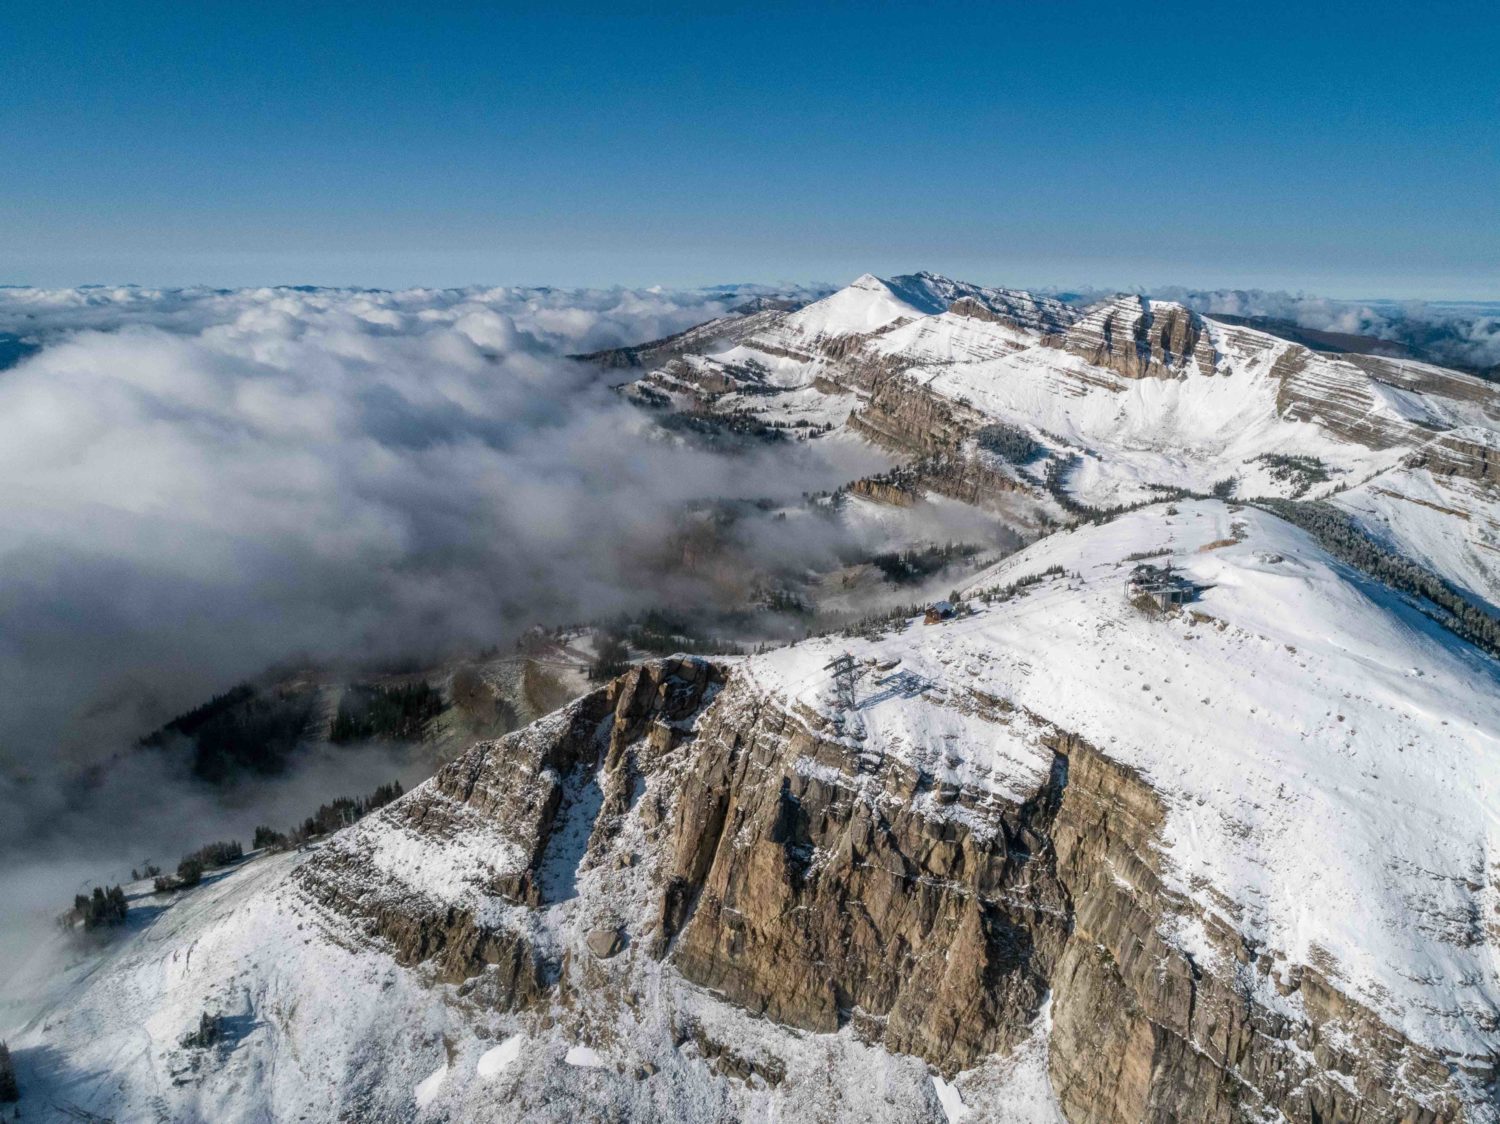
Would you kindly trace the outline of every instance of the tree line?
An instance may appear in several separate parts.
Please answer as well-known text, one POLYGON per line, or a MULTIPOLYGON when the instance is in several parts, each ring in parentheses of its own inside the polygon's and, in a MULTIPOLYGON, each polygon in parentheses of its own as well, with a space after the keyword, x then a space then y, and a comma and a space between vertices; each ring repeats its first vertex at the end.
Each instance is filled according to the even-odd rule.
POLYGON ((233 864, 244 857, 244 849, 240 842, 231 840, 210 843, 184 856, 179 862, 175 875, 157 875, 154 880, 154 889, 159 892, 175 891, 197 885, 206 871, 217 869, 233 864))
POLYGON ((1437 575, 1411 559, 1379 544, 1358 526, 1353 517, 1323 500, 1302 502, 1280 499, 1263 499, 1254 504, 1309 532, 1330 554, 1368 576, 1399 591, 1424 600, 1437 611, 1427 611, 1425 615, 1492 656, 1500 658, 1500 621, 1437 575))
POLYGON ((19 1100, 20 1094, 13 1061, 6 1042, 0 1041, 0 1103, 13 1103, 19 1100))
POLYGON ((394 686, 359 684, 351 686, 343 693, 328 739, 336 745, 379 738, 400 741, 416 741, 422 738, 426 723, 443 712, 442 692, 422 680, 410 684, 394 686))
POLYGON ((287 850, 347 826, 402 796, 404 791, 399 781, 393 781, 378 787, 366 796, 357 798, 339 797, 330 802, 320 805, 315 813, 287 831, 279 831, 267 825, 257 826, 252 842, 255 848, 276 851, 287 850))
POLYGON ((90 894, 75 894, 73 908, 64 916, 64 921, 69 927, 80 925, 86 930, 117 926, 124 923, 128 910, 127 900, 120 885, 107 888, 95 886, 90 894))
POLYGON ((313 715, 317 692, 310 687, 268 692, 244 682, 177 717, 138 741, 146 748, 167 748, 180 741, 192 743, 192 769, 199 778, 213 782, 226 781, 239 767, 267 775, 283 770, 288 757, 305 736, 313 715))

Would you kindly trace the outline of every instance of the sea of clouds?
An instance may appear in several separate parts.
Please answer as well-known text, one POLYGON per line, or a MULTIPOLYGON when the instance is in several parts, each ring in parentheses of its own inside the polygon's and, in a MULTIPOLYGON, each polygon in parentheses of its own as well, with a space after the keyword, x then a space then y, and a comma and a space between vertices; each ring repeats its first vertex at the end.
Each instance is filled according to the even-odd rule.
MULTIPOLYGON (((725 589, 673 562, 686 511, 730 499, 788 502, 886 466, 876 451, 840 439, 720 452, 667 435, 610 387, 625 375, 568 359, 569 355, 662 337, 715 316, 762 291, 748 286, 695 291, 498 289, 382 291, 303 289, 0 289, 0 953, 8 917, 42 915, 89 881, 118 876, 149 853, 160 861, 247 822, 290 823, 335 793, 364 791, 410 765, 396 756, 309 751, 290 778, 244 784, 232 800, 189 781, 162 755, 135 751, 134 740, 170 717, 273 665, 436 658, 455 651, 506 644, 529 624, 587 621, 650 608, 721 606, 725 589)), ((1161 292, 1210 313, 1279 317, 1306 327, 1399 339, 1477 368, 1500 363, 1500 307, 1364 304, 1273 292, 1161 292)), ((766 517, 739 526, 735 557, 744 567, 825 567, 849 552, 851 529, 820 520, 766 517)))
MULTIPOLYGON (((885 466, 885 458, 854 443, 816 442, 723 454, 668 436, 609 386, 623 376, 566 358, 570 354, 660 337, 716 316, 747 291, 566 291, 525 289, 383 292, 284 289, 159 291, 129 289, 0 290, 0 563, 0 868, 28 865, 27 887, 0 883, 1 909, 69 899, 76 879, 105 876, 150 851, 161 861, 212 832, 214 795, 178 785, 159 755, 133 750, 134 740, 167 718, 276 663, 423 658, 509 642, 527 624, 581 621, 668 604, 691 608, 716 594, 663 560, 685 511, 705 502, 739 498, 790 501, 885 466)), ((743 542, 747 567, 761 559, 820 566, 842 548, 835 528, 763 518, 743 542)), ((360 764, 311 758, 300 774, 309 782, 261 799, 293 820, 327 797, 386 780, 378 755, 360 764)))

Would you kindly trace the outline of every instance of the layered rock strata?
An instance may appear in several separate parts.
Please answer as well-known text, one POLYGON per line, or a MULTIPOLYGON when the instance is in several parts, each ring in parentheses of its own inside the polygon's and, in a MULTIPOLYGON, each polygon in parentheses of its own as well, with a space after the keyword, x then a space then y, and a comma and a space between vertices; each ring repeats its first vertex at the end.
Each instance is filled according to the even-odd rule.
MULTIPOLYGON (((381 829, 345 840, 300 868, 301 888, 325 910, 352 917, 405 963, 428 962, 444 980, 484 975, 488 1001, 514 1008, 553 993, 565 968, 532 922, 549 905, 548 852, 580 782, 598 790, 579 866, 624 862, 619 839, 647 840, 644 868, 656 903, 635 933, 603 929, 596 956, 649 956, 750 1011, 795 1028, 828 1033, 850 1024, 864 1039, 923 1058, 949 1075, 1016 1047, 1051 997, 1050 1080, 1072 1122, 1297 1120, 1438 1122, 1467 1119, 1453 1076, 1466 1064, 1419 1049, 1340 991, 1319 965, 1294 965, 1244 939, 1225 914, 1202 918, 1168 887, 1159 846, 1165 806, 1148 781, 1076 738, 995 698, 970 700, 991 722, 1035 725, 1053 763, 1016 799, 943 782, 872 746, 860 746, 822 715, 789 707, 729 668, 680 657, 642 666, 549 719, 499 741, 480 744, 423 788, 379 815, 381 829), (394 830, 431 849, 479 839, 486 854, 507 856, 458 903, 438 900, 359 841, 394 830), (1192 953, 1169 937, 1188 916, 1201 925, 1212 954, 1192 953), (1292 1000, 1275 1010, 1256 999, 1268 981, 1292 1000)), ((729 1056, 726 1073, 748 1068, 729 1056)), ((1491 1080, 1481 1064, 1468 1079, 1491 1080)))

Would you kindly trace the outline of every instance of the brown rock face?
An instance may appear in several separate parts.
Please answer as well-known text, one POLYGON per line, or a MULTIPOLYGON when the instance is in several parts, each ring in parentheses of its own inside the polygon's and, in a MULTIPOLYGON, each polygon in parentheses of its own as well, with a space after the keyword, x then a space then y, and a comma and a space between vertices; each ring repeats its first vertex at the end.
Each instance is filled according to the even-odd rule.
POLYGON ((1094 365, 1107 368, 1129 378, 1180 378, 1195 360, 1200 374, 1213 375, 1217 362, 1212 345, 1203 331, 1202 318, 1179 304, 1154 302, 1142 297, 1122 297, 1089 314, 1064 334, 1061 347, 1094 365))
POLYGON ((1360 369, 1340 359, 1318 355, 1299 345, 1289 344, 1272 366, 1271 374, 1279 383, 1276 406, 1280 416, 1287 420, 1313 422, 1348 440, 1377 450, 1425 438, 1411 423, 1380 412, 1369 380, 1360 369))
POLYGON ((1463 429, 1444 434, 1434 439, 1411 457, 1410 462, 1413 466, 1426 468, 1439 476, 1456 476, 1491 486, 1500 485, 1500 447, 1487 431, 1476 429, 1463 429))
MULTIPOLYGON (((430 958, 450 980, 485 972, 485 994, 510 1007, 550 995, 560 968, 526 938, 525 911, 546 899, 542 857, 559 814, 563 775, 589 772, 602 794, 582 864, 601 863, 628 821, 649 843, 656 924, 633 936, 631 954, 666 958, 682 976, 774 1021, 824 1033, 852 1023, 859 1035, 953 1072, 1019 1044, 1051 996, 1050 1077, 1068 1119, 1089 1124, 1192 1121, 1433 1122, 1466 1120, 1449 1063, 1404 1040, 1312 966, 1290 965, 1168 889, 1158 848, 1165 807, 1148 782, 1062 730, 1045 734, 1053 766, 1026 796, 1013 799, 945 784, 871 749, 852 751, 820 717, 759 693, 748 680, 696 659, 647 664, 540 724, 475 749, 405 800, 373 817, 419 830, 436 849, 455 831, 496 830, 524 856, 493 887, 523 918, 495 924, 486 912, 440 908, 362 859, 357 845, 335 847, 302 867, 304 886, 330 909, 361 918, 408 963, 430 958), (1201 964, 1166 936, 1187 916, 1200 923, 1217 965, 1201 964), (1297 1017, 1269 1010, 1255 999, 1257 980, 1300 995, 1297 1017)), ((781 1080, 688 1027, 681 1032, 729 1076, 781 1080)), ((597 958, 621 953, 621 931, 604 925, 584 941, 597 958)), ((980 716, 999 724, 1019 717, 1003 700, 974 697, 980 716)))
MULTIPOLYGON (((1013 805, 961 790, 941 795, 964 814, 936 819, 914 812, 911 798, 929 789, 932 780, 887 767, 877 772, 882 793, 872 799, 846 749, 822 739, 802 721, 765 704, 735 711, 732 686, 723 705, 706 715, 695 751, 702 756, 679 798, 671 881, 661 931, 682 974, 769 1018, 824 1032, 849 1021, 893 1050, 916 1054, 951 1072, 1014 1046, 1050 991, 1052 999, 1051 1077, 1070 1121, 1248 1121, 1273 1108, 1295 1121, 1462 1119, 1441 1061, 1412 1047, 1306 967, 1297 977, 1311 1019, 1298 1025, 1257 1006, 1236 978, 1216 978, 1159 935, 1171 918, 1192 908, 1163 887, 1156 846, 1164 810, 1150 785, 1078 740, 1058 734, 1051 776, 1027 800, 1013 805), (1397 1065, 1427 1096, 1420 1102, 1390 1088, 1397 1065)), ((1272 965, 1229 929, 1209 927, 1227 962, 1264 975, 1272 965)))
POLYGON ((297 871, 296 878, 307 895, 328 910, 354 919, 365 933, 385 941, 402 964, 428 963, 443 981, 460 982, 487 970, 488 991, 501 1006, 524 1006, 545 994, 558 977, 558 966, 539 951, 524 921, 526 911, 547 901, 542 869, 564 802, 567 779, 582 770, 597 771, 603 800, 593 822, 588 846, 597 850, 616 830, 638 768, 648 767, 687 732, 680 723, 694 715, 723 683, 722 671, 704 660, 661 660, 635 669, 569 707, 498 741, 479 743, 406 798, 375 816, 385 831, 434 850, 482 838, 488 850, 520 856, 512 865, 474 873, 487 883, 456 901, 434 898, 420 882, 409 883, 382 871, 368 833, 345 833, 297 871), (494 906, 509 907, 520 917, 496 920, 494 906))
POLYGON ((961 297, 950 304, 948 311, 954 314, 978 320, 1003 324, 1023 331, 1041 334, 1060 334, 1078 318, 1078 313, 1071 307, 1051 299, 1038 299, 1027 293, 992 291, 984 301, 973 295, 961 297))
POLYGON ((586 944, 592 954, 599 959, 609 959, 624 950, 624 937, 616 926, 591 930, 586 938, 586 944))
MULTIPOLYGON (((673 889, 667 903, 697 901, 690 920, 670 908, 662 920, 664 935, 682 930, 671 953, 683 974, 775 1020, 829 1032, 851 1018, 870 1021, 873 1034, 895 1050, 922 1055, 951 1072, 986 1053, 1007 1050, 1023 1035, 1047 990, 1046 979, 1060 934, 1038 946, 1038 929, 1065 925, 1065 894, 1039 855, 1058 792, 1047 786, 1024 806, 987 808, 997 830, 983 839, 951 822, 928 821, 897 800, 868 802, 855 790, 788 767, 800 757, 847 762, 847 755, 819 743, 792 719, 768 714, 728 767, 711 770, 680 801, 673 889), (749 776, 777 775, 775 785, 747 783, 749 776)), ((929 781, 914 776, 895 779, 908 797, 929 781)))
POLYGON ((923 458, 880 475, 852 481, 846 488, 850 493, 895 506, 911 506, 928 493, 937 493, 981 507, 992 505, 1006 496, 1015 493, 1040 495, 1041 489, 1029 485, 1017 476, 972 458, 942 454, 923 458))
POLYGON ((870 393, 865 405, 848 420, 850 429, 876 443, 897 451, 927 454, 954 450, 984 422, 983 416, 971 408, 934 393, 902 374, 866 372, 870 393))
POLYGON ((1269 1011, 1250 998, 1244 974, 1270 974, 1274 958, 1213 917, 1204 918, 1212 944, 1236 967, 1232 976, 1216 975, 1162 938, 1162 921, 1191 908, 1164 888, 1154 840, 1163 818, 1160 801, 1144 780, 1073 738, 1058 746, 1070 757, 1069 785, 1053 833, 1059 877, 1070 892, 1073 931, 1051 979, 1054 993, 1051 1077, 1071 1122, 1260 1120, 1269 1108, 1296 1122, 1466 1120, 1444 1061, 1403 1040, 1375 1015, 1342 995, 1319 971, 1306 965, 1293 968, 1284 990, 1300 993, 1308 1018, 1296 1021, 1269 1011))

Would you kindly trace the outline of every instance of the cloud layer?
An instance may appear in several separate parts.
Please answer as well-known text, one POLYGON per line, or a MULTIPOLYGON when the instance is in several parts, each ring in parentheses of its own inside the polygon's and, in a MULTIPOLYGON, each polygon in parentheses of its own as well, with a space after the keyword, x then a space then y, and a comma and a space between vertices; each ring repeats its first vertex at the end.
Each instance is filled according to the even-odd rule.
POLYGON ((1264 290, 1221 290, 1209 291, 1169 288, 1152 291, 1155 296, 1179 301, 1203 313, 1280 319, 1306 329, 1369 336, 1404 344, 1434 362, 1469 369, 1485 370, 1500 365, 1500 303, 1443 303, 1380 301, 1363 302, 1335 300, 1316 296, 1264 290))
MULTIPOLYGON (((0 290, 0 331, 18 339, 24 356, 0 374, 0 699, 0 846, 38 847, 79 802, 64 780, 119 755, 140 732, 277 661, 399 658, 505 643, 531 622, 557 623, 671 603, 702 604, 720 593, 711 578, 662 565, 692 508, 730 497, 792 499, 881 466, 869 450, 827 442, 726 457, 668 439, 610 390, 604 375, 564 355, 664 335, 718 314, 743 292, 517 290, 380 292, 88 290, 0 290)), ((837 534, 763 519, 743 545, 749 556, 815 563, 838 549, 837 534)))

